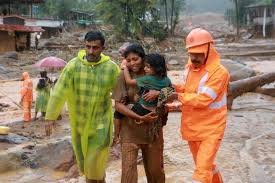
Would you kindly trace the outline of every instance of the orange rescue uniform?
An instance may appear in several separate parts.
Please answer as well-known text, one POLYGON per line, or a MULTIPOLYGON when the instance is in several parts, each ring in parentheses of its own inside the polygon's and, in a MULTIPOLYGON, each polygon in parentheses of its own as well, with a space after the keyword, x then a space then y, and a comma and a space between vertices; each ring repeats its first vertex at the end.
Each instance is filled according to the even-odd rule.
POLYGON ((204 183, 221 183, 222 179, 221 176, 214 163, 215 157, 222 139, 226 125, 227 105, 227 89, 230 76, 228 72, 220 63, 220 58, 212 43, 209 43, 190 48, 189 47, 188 52, 192 51, 196 53, 205 53, 208 57, 205 64, 198 69, 195 69, 189 58, 189 60, 185 70, 183 83, 176 86, 176 91, 178 94, 178 99, 182 104, 181 132, 183 139, 187 140, 195 163, 196 167, 193 177, 193 182, 204 183))
POLYGON ((22 75, 23 81, 22 87, 20 91, 22 103, 23 109, 23 118, 25 122, 27 122, 31 121, 31 106, 33 99, 33 84, 31 79, 30 78, 29 74, 26 72, 25 71, 22 75))

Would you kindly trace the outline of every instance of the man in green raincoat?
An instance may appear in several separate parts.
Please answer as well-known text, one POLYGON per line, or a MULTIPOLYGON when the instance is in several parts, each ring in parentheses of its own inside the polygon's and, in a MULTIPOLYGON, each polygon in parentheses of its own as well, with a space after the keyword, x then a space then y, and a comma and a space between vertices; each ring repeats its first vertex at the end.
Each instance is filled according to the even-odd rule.
POLYGON ((69 112, 72 140, 72 144, 78 165, 79 169, 86 177, 86 182, 91 183, 104 183, 105 170, 112 136, 113 125, 112 124, 113 119, 110 93, 116 82, 119 71, 119 67, 107 56, 103 54, 105 40, 102 34, 96 31, 89 31, 85 37, 85 50, 81 50, 75 58, 68 62, 55 86, 53 91, 50 97, 46 113, 46 117, 47 123, 45 128, 47 136, 51 134, 53 125, 60 113, 65 102, 67 101, 69 112))

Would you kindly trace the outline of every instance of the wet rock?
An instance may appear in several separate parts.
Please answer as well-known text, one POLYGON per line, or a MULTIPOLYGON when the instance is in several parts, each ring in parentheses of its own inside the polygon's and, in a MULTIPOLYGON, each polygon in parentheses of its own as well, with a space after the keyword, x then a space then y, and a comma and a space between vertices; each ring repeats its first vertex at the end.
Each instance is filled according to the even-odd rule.
POLYGON ((168 64, 173 65, 178 65, 180 63, 176 60, 169 60, 168 64))
POLYGON ((30 164, 30 168, 35 169, 39 168, 39 164, 36 162, 31 162, 30 164))
POLYGON ((11 152, 3 151, 1 152, 0 153, 0 173, 9 172, 7 171, 15 170, 21 167, 21 159, 20 154, 16 152, 11 152))
MULTIPOLYGON (((24 158, 28 158, 24 160, 23 159, 22 166, 28 167, 32 169, 36 169, 39 168, 39 163, 37 162, 31 157, 24 156, 24 158)), ((22 159, 22 154, 21 157, 22 159)))
POLYGON ((0 107, 10 107, 10 105, 6 103, 0 103, 0 107))
POLYGON ((242 63, 235 61, 234 61, 227 59, 223 59, 222 61, 222 65, 224 65, 228 70, 231 76, 230 81, 234 81, 251 77, 256 75, 255 71, 253 69, 246 65, 242 63))
POLYGON ((22 153, 21 156, 22 161, 23 160, 26 160, 30 157, 26 154, 28 153, 22 153))
POLYGON ((0 135, 0 142, 3 142, 13 144, 21 144, 28 141, 29 139, 25 137, 17 135, 18 134, 11 134, 11 133, 7 135, 0 135))
POLYGON ((35 158, 35 159, 39 164, 41 166, 46 166, 53 169, 57 170, 68 171, 70 168, 74 163, 74 156, 72 147, 69 138, 67 138, 62 140, 47 144, 37 145, 34 150, 36 151, 35 158))
POLYGON ((18 53, 14 51, 10 51, 12 52, 7 52, 2 55, 0 55, 0 57, 4 58, 8 58, 17 60, 18 58, 18 53))
POLYGON ((69 170, 65 177, 66 177, 66 179, 76 178, 79 177, 80 173, 79 175, 79 171, 77 165, 78 164, 74 164, 69 170))
POLYGON ((275 133, 270 132, 270 133, 267 132, 246 141, 244 148, 241 151, 241 157, 247 164, 249 168, 250 180, 252 182, 273 182, 275 179, 275 175, 273 174, 275 170, 274 163, 275 163, 274 152, 275 146, 273 142, 274 142, 275 138, 275 133))
POLYGON ((0 64, 0 73, 6 73, 8 71, 4 66, 0 64))

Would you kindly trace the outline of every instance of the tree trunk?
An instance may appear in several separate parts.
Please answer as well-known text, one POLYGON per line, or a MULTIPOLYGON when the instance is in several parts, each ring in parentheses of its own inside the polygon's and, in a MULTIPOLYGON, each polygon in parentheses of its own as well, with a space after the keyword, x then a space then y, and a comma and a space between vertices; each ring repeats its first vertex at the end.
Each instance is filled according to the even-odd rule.
POLYGON ((236 37, 237 35, 237 40, 239 40, 239 9, 238 0, 234 0, 235 5, 236 17, 236 24, 237 34, 236 37))
POLYGON ((248 78, 236 81, 230 82, 230 83, 227 100, 228 102, 228 109, 231 109, 233 102, 233 100, 237 97, 242 95, 243 94, 248 92, 252 92, 256 90, 256 88, 275 81, 275 72, 270 72, 272 73, 269 73, 261 75, 248 78))
POLYGON ((126 22, 125 20, 125 25, 126 37, 130 36, 129 35, 129 31, 128 26, 130 21, 129 6, 129 0, 127 0, 126 3, 125 7, 126 5, 125 10, 125 18, 126 22))
POLYGON ((174 16, 174 0, 171 0, 171 14, 170 27, 170 32, 172 36, 174 31, 173 30, 173 24, 174 20, 173 22, 174 16))
POLYGON ((168 14, 167 0, 164 0, 165 12, 166 24, 167 30, 169 27, 168 14))
POLYGON ((265 6, 264 10, 263 23, 263 28, 262 33, 263 31, 263 36, 265 39, 266 35, 266 19, 267 9, 265 6))

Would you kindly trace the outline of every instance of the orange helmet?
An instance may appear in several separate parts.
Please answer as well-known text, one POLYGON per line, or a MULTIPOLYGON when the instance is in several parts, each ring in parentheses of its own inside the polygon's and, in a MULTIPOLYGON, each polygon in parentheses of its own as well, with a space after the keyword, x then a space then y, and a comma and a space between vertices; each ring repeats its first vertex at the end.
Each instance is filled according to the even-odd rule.
POLYGON ((192 30, 188 35, 186 39, 186 47, 187 49, 193 47, 194 47, 208 43, 213 43, 214 41, 210 33, 207 31, 201 28, 196 28, 192 30))

